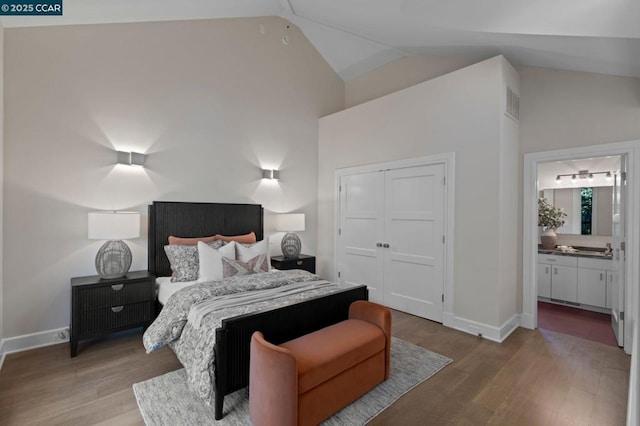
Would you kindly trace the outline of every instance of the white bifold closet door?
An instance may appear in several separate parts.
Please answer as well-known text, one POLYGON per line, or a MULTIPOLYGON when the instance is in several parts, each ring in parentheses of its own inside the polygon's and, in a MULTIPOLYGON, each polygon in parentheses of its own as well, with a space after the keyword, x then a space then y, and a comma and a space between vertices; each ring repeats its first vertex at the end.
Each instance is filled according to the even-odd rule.
POLYGON ((435 164, 342 176, 340 180, 340 197, 338 249, 337 263, 341 282, 367 285, 370 293, 370 300, 406 312, 442 323, 444 278, 444 165, 435 164))

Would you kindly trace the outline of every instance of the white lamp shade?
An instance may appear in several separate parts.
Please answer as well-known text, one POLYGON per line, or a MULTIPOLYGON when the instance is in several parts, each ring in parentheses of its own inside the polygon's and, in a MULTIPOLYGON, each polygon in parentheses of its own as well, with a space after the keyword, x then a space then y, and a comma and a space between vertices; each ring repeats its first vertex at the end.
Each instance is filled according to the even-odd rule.
POLYGON ((113 211, 99 211, 97 212, 89 212, 88 217, 88 238, 102 240, 117 240, 137 238, 140 236, 140 212, 135 212, 121 211, 117 212, 113 211))
POLYGON ((276 231, 282 231, 286 232, 305 231, 305 214, 301 213, 293 213, 289 214, 280 214, 276 216, 276 231))

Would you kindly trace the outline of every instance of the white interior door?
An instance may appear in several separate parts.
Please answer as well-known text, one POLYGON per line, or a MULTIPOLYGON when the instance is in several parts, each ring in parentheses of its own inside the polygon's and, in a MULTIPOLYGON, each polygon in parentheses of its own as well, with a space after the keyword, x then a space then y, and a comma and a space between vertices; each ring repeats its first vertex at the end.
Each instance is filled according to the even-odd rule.
POLYGON ((436 164, 385 171, 385 234, 383 250, 384 276, 384 304, 393 308, 442 323, 444 279, 444 165, 436 164))
POLYGON ((363 284, 369 287, 369 300, 383 304, 383 276, 382 249, 376 245, 383 241, 384 225, 383 221, 384 207, 384 171, 373 172, 342 176, 340 180, 340 202, 339 219, 338 252, 337 262, 340 283, 363 284))
POLYGON ((620 164, 620 170, 614 174, 613 200, 612 239, 613 261, 612 287, 611 292, 612 297, 611 304, 611 309, 612 313, 611 317, 612 327, 619 346, 624 347, 624 318, 625 284, 625 225, 626 177, 626 157, 621 155, 620 164))

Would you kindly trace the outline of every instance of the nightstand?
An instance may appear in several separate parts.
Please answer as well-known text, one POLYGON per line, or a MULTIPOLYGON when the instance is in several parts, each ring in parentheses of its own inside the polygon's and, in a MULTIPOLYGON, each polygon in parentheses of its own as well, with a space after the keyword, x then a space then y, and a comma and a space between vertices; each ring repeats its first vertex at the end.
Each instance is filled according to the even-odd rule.
POLYGON ((296 259, 288 259, 283 256, 271 256, 271 267, 281 270, 300 269, 305 270, 312 273, 315 273, 315 256, 311 256, 302 254, 296 259))
POLYGON ((71 358, 77 355, 78 343, 80 339, 91 337, 142 326, 147 327, 154 320, 155 306, 155 278, 149 271, 131 271, 125 277, 113 279, 102 279, 98 276, 75 277, 71 279, 71 304, 72 310, 71 317, 70 344, 71 358))

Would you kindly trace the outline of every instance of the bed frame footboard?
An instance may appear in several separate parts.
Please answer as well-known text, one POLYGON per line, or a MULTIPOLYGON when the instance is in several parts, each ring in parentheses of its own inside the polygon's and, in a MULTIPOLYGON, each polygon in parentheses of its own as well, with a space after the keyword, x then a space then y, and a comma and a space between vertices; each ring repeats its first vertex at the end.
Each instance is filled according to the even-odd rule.
POLYGON ((219 421, 223 416, 223 405, 225 396, 249 385, 249 361, 251 336, 256 331, 261 331, 267 341, 279 344, 347 319, 350 304, 357 300, 368 300, 368 291, 366 286, 358 286, 327 295, 314 298, 298 303, 271 310, 239 316, 223 320, 221 327, 216 330, 215 359, 215 418, 219 421))

